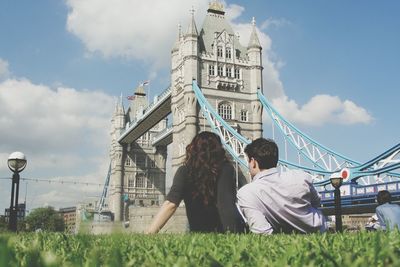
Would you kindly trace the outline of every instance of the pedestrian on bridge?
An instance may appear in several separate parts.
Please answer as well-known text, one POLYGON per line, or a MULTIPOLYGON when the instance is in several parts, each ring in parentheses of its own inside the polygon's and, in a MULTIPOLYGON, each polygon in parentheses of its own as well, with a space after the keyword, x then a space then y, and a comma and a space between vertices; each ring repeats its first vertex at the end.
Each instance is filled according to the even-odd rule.
POLYGON ((390 192, 386 190, 378 191, 377 200, 379 206, 376 209, 376 214, 378 218, 379 223, 382 229, 393 230, 396 226, 400 231, 400 206, 396 204, 391 203, 392 199, 390 192))
POLYGON ((250 174, 252 178, 251 182, 240 189, 237 196, 239 208, 247 220, 251 232, 260 234, 287 233, 303 233, 322 232, 326 230, 325 218, 318 208, 320 205, 320 199, 312 183, 312 176, 304 171, 296 170, 280 171, 276 168, 278 161, 278 146, 273 140, 269 139, 259 138, 254 141, 245 148, 245 152, 248 157, 248 162, 250 174))
POLYGON ((236 185, 234 168, 227 157, 219 136, 210 132, 201 132, 193 138, 192 142, 186 147, 186 157, 184 165, 179 167, 174 177, 173 184, 168 195, 160 210, 145 233, 157 233, 166 223, 176 210, 182 200, 184 200, 189 226, 191 232, 243 232, 245 225, 236 207, 236 185))

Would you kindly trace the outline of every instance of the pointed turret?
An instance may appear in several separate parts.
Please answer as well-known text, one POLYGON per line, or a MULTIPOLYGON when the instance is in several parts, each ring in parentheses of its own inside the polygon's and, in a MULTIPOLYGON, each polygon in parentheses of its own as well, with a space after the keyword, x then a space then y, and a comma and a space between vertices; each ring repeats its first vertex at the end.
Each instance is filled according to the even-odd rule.
POLYGON ((171 51, 171 53, 173 53, 177 51, 179 51, 181 36, 181 26, 182 25, 178 24, 178 33, 177 38, 171 51))
POLYGON ((125 112, 123 103, 122 98, 122 92, 119 101, 116 100, 116 103, 114 111, 113 119, 112 119, 114 126, 115 129, 118 129, 117 133, 118 132, 125 127, 125 112))
POLYGON ((198 35, 198 33, 194 17, 194 10, 193 8, 190 10, 191 14, 191 20, 188 27, 186 34, 186 36, 190 36, 197 37, 198 35))
POLYGON ((255 19, 253 16, 252 23, 252 31, 249 42, 248 47, 248 49, 253 48, 260 48, 261 50, 261 46, 256 29, 256 24, 255 19))
POLYGON ((119 103, 118 101, 118 103, 116 109, 117 109, 117 113, 120 114, 124 115, 125 113, 123 102, 123 96, 121 92, 119 103))
POLYGON ((144 110, 146 109, 148 105, 148 101, 146 95, 146 94, 143 83, 141 83, 135 90, 133 98, 131 102, 130 109, 130 113, 129 118, 130 116, 131 120, 135 120, 142 115, 144 110))

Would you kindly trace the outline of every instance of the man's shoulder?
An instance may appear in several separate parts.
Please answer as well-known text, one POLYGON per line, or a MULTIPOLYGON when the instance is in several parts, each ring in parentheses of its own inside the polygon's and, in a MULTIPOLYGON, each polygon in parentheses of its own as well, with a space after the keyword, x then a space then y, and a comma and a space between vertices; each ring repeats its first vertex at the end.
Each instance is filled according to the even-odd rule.
POLYGON ((237 195, 242 197, 252 195, 248 193, 253 193, 256 188, 257 187, 255 182, 251 182, 243 186, 238 190, 237 195))
POLYGON ((400 205, 393 203, 386 203, 384 204, 380 205, 375 209, 379 210, 388 209, 394 210, 393 209, 397 210, 398 208, 400 211, 400 205))
POLYGON ((296 178, 298 181, 300 177, 303 180, 311 181, 312 183, 312 175, 302 170, 294 169, 290 169, 281 173, 281 176, 285 176, 296 177, 296 178))

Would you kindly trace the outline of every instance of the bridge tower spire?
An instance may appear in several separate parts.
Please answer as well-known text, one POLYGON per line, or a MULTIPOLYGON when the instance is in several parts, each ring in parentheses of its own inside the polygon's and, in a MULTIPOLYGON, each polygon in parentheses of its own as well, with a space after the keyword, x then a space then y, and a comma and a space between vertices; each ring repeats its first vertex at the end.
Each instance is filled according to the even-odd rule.
POLYGON ((194 17, 194 10, 192 7, 191 14, 188 26, 179 43, 179 48, 175 46, 172 52, 172 63, 171 80, 173 87, 171 101, 171 107, 174 130, 172 148, 172 172, 175 173, 175 170, 183 163, 186 146, 198 132, 198 111, 195 95, 192 89, 192 81, 199 78, 199 44, 197 27, 194 17))
POLYGON ((111 143, 110 156, 112 169, 111 174, 111 178, 110 183, 111 187, 109 191, 109 197, 110 201, 109 206, 114 212, 114 218, 117 222, 122 220, 122 202, 121 202, 123 190, 122 186, 123 184, 123 161, 124 147, 117 141, 125 127, 125 112, 122 100, 122 93, 119 101, 116 101, 114 112, 111 120, 112 124, 111 131, 111 143))
MULTIPOLYGON (((263 68, 262 63, 262 47, 259 40, 256 27, 256 22, 254 16, 252 19, 252 30, 247 48, 247 52, 249 59, 250 70, 249 89, 252 94, 257 94, 257 90, 259 89, 262 91, 263 87, 262 72, 263 68)), ((253 124, 254 138, 262 137, 262 128, 259 126, 262 125, 262 106, 260 102, 256 99, 251 101, 251 111, 253 124)))

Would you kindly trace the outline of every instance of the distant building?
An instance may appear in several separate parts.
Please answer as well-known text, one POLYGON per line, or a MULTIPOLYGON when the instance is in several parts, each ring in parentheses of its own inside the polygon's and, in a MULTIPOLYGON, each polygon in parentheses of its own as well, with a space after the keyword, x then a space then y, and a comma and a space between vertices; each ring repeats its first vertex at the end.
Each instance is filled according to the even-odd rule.
MULTIPOLYGON (((26 204, 24 203, 20 203, 19 205, 18 203, 17 214, 17 221, 23 221, 25 219, 26 211, 26 204)), ((5 211, 5 222, 9 222, 10 213, 10 209, 8 208, 6 208, 5 211)))
POLYGON ((69 233, 75 233, 76 229, 76 220, 77 218, 76 213, 77 215, 76 209, 77 211, 76 207, 69 207, 65 208, 60 208, 59 211, 63 218, 65 226, 65 231, 69 233))
POLYGON ((373 214, 369 213, 365 214, 359 214, 345 215, 341 218, 343 218, 343 225, 344 225, 350 230, 357 230, 364 229, 366 224, 367 224, 369 219, 370 219, 373 214))

